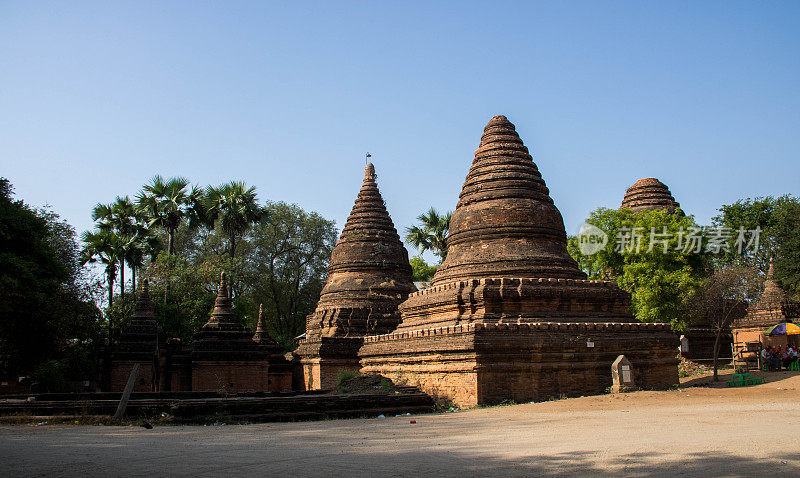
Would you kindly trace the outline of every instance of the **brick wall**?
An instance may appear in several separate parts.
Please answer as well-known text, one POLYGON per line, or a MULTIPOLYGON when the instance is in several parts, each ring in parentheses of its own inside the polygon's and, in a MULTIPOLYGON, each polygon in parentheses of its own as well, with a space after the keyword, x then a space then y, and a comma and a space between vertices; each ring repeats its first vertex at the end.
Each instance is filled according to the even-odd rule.
POLYGON ((192 391, 234 392, 257 391, 284 391, 291 390, 291 369, 270 370, 268 362, 264 361, 253 362, 237 361, 228 362, 218 361, 211 362, 195 361, 192 365, 192 391))
POLYGON ((367 338, 360 352, 363 373, 378 373, 403 383, 419 386, 422 390, 437 397, 447 399, 463 407, 512 401, 521 402, 556 397, 604 393, 611 384, 611 363, 622 353, 631 361, 636 385, 643 388, 667 388, 678 383, 677 358, 678 338, 663 324, 508 324, 493 325, 474 324, 393 334, 367 338))
MULTIPOLYGON (((129 376, 136 362, 132 361, 117 361, 113 363, 110 375, 110 392, 122 392, 127 384, 129 376)), ((139 362, 140 366, 135 383, 133 392, 150 392, 154 390, 153 385, 153 367, 152 360, 148 362, 139 362)))

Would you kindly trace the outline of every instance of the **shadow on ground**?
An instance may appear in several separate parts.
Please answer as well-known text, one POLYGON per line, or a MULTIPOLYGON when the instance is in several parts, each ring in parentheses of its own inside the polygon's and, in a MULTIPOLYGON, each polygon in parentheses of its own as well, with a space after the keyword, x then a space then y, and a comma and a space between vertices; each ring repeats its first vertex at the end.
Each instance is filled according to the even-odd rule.
MULTIPOLYGON (((718 375, 719 381, 713 382, 713 376, 709 375, 690 379, 682 382, 680 387, 700 387, 727 388, 727 382, 732 380, 732 371, 726 369, 725 373, 720 372, 718 375)), ((764 383, 769 383, 780 382, 795 376, 800 375, 800 372, 794 371, 779 371, 775 372, 757 371, 751 371, 752 377, 764 378, 764 383)))
MULTIPOLYGON (((624 476, 649 477, 694 476, 756 476, 769 475, 800 476, 800 452, 760 459, 722 452, 699 452, 680 455, 647 452, 607 456, 603 451, 502 457, 477 451, 484 445, 461 446, 458 451, 447 451, 447 443, 414 451, 377 451, 366 439, 346 444, 338 443, 328 449, 304 446, 300 436, 297 442, 269 443, 252 432, 270 432, 266 430, 227 429, 223 435, 184 433, 160 435, 139 433, 135 430, 121 428, 108 431, 104 440, 82 440, 79 435, 72 440, 46 440, 34 447, 15 447, 13 438, 0 445, 0 454, 5 455, 4 472, 9 476, 152 476, 159 475, 200 477, 209 476, 435 476, 439 477, 492 476, 584 476, 601 477, 624 476)), ((515 455, 514 450, 507 450, 509 455, 515 455)))

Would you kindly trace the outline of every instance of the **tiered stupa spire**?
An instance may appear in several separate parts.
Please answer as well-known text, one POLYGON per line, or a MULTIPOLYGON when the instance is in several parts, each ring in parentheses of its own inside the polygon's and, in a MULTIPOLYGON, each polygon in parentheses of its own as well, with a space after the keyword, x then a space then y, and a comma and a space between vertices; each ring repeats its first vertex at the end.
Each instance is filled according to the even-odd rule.
POLYGON ((271 341, 267 331, 265 319, 263 315, 263 305, 259 304, 258 318, 256 330, 254 335, 253 340, 258 343, 265 343, 271 341))
POLYGON ((486 126, 451 220, 446 259, 433 276, 431 288, 412 294, 400 307, 403 320, 397 331, 474 322, 526 321, 579 322, 630 322, 634 320, 628 311, 630 296, 614 283, 586 280, 586 275, 567 251, 567 239, 562 217, 555 205, 537 167, 511 122, 504 116, 494 116, 486 126))
POLYGON ((432 281, 434 285, 458 279, 497 277, 558 278, 586 279, 585 275, 569 255, 566 246, 566 235, 562 217, 555 205, 537 167, 511 122, 504 116, 494 116, 486 126, 451 220, 447 258, 437 271, 432 281))
POLYGON ((630 209, 634 211, 664 209, 672 212, 675 211, 682 213, 680 205, 674 198, 668 187, 656 178, 643 178, 627 189, 623 200, 620 209, 630 209))
POLYGON ((363 182, 353 207, 331 256, 327 281, 323 289, 314 315, 310 318, 309 329, 321 329, 324 336, 346 335, 350 336, 387 332, 395 326, 399 320, 396 306, 414 289, 408 255, 389 215, 377 185, 374 164, 367 163, 363 182))
POLYGON ((155 347, 157 338, 161 331, 156 321, 154 314, 154 307, 149 295, 149 288, 148 279, 143 279, 142 288, 134 308, 132 319, 122 332, 120 339, 120 343, 124 348, 147 349, 155 347))
POLYGON ((226 274, 222 272, 214 308, 207 323, 194 335, 194 355, 201 355, 211 353, 215 355, 235 357, 250 354, 260 355, 265 353, 274 354, 279 354, 280 350, 276 343, 266 340, 257 343, 253 342, 253 333, 239 323, 233 310, 232 300, 229 294, 226 274))

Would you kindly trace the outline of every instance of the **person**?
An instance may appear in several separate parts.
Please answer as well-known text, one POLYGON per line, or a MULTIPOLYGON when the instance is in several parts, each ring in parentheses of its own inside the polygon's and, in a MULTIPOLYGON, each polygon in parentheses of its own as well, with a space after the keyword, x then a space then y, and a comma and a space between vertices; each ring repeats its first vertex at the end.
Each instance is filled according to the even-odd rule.
POLYGON ((767 360, 768 367, 769 371, 780 371, 781 367, 781 361, 780 356, 777 349, 773 348, 772 346, 768 346, 766 350, 767 360))

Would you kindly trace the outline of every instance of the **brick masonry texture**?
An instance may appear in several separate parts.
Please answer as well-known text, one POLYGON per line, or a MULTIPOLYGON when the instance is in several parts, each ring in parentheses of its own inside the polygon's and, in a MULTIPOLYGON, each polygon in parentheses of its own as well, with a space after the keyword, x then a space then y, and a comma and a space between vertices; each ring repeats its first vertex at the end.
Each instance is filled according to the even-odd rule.
POLYGON ((674 198, 668 187, 656 178, 645 178, 638 181, 627 190, 621 205, 620 209, 630 209, 635 211, 646 210, 664 209, 670 211, 674 211, 683 214, 679 204, 674 198))
POLYGON ((307 318, 306 338, 302 340, 296 352, 301 358, 304 386, 308 389, 329 389, 335 386, 340 371, 358 369, 358 351, 364 336, 391 332, 401 320, 398 305, 406 299, 409 293, 415 290, 407 253, 387 211, 377 186, 375 168, 370 162, 366 167, 363 183, 340 237, 332 253, 327 280, 314 313, 307 318))
POLYGON ((451 220, 447 258, 436 272, 430 288, 412 294, 399 307, 402 321, 394 333, 366 338, 360 352, 362 372, 382 374, 463 406, 539 400, 566 395, 601 393, 611 386, 611 363, 622 353, 631 361, 637 385, 644 388, 664 388, 678 383, 677 355, 678 339, 667 324, 640 324, 629 313, 630 296, 613 282, 589 281, 566 251, 566 235, 562 219, 537 168, 514 127, 504 116, 496 116, 487 124, 451 220))

